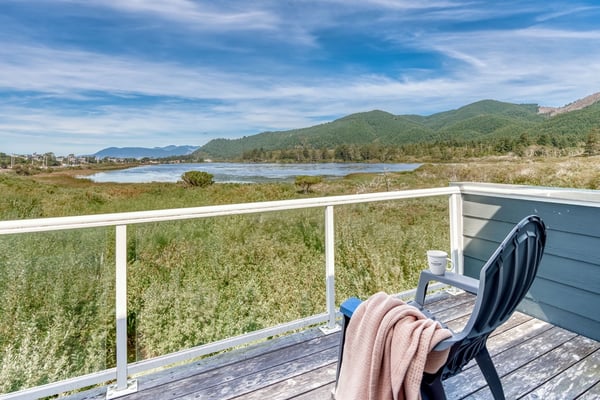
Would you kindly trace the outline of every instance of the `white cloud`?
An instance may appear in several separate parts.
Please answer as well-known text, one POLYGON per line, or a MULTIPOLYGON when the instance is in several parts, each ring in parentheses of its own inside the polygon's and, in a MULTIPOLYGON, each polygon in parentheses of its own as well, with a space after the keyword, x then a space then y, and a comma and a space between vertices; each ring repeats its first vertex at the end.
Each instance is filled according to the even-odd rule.
POLYGON ((341 3, 346 7, 369 8, 380 8, 392 10, 413 10, 432 9, 464 6, 465 2, 459 1, 427 0, 418 1, 410 0, 329 0, 325 2, 336 3, 341 3))
POLYGON ((573 7, 573 5, 566 2, 560 10, 556 11, 545 12, 545 10, 542 10, 542 14, 537 17, 536 21, 540 22, 544 22, 563 17, 575 14, 586 13, 591 11, 595 11, 600 10, 600 7, 573 7))
POLYGON ((138 146, 150 143, 154 146, 174 144, 199 144, 203 127, 199 124, 194 113, 183 110, 172 110, 162 108, 110 108, 90 114, 69 114, 58 108, 43 108, 12 107, 8 108, 0 108, 0 131, 7 140, 23 142, 21 148, 14 146, 13 152, 53 151, 58 154, 74 152, 80 153, 91 153, 109 146, 138 146), (173 132, 177 132, 178 140, 174 137, 173 132), (190 139, 185 143, 181 141, 185 139, 190 139))
POLYGON ((574 95, 583 96, 600 90, 600 75, 596 73, 600 64, 600 30, 584 31, 562 30, 535 27, 526 29, 444 33, 415 38, 413 44, 417 48, 427 51, 432 50, 449 57, 444 66, 446 78, 452 81, 462 82, 467 92, 508 101, 522 100, 542 103, 546 105, 559 105, 575 100, 574 95))
POLYGON ((255 78, 239 74, 233 75, 206 68, 182 66, 174 63, 159 63, 118 56, 111 56, 85 51, 69 51, 29 46, 9 45, 0 48, 0 88, 7 90, 24 91, 33 91, 57 95, 68 98, 76 97, 87 91, 104 92, 115 95, 130 95, 169 96, 194 99, 251 97, 259 94, 256 87, 255 78))
POLYGON ((93 96, 110 95, 125 98, 132 96, 150 96, 195 101, 205 100, 222 102, 251 101, 262 103, 286 101, 292 104, 313 104, 313 108, 317 109, 327 102, 365 104, 381 98, 396 99, 406 85, 402 82, 383 76, 340 75, 331 77, 308 78, 299 74, 294 76, 256 76, 248 74, 229 73, 208 68, 199 68, 167 63, 157 63, 78 51, 63 51, 41 48, 12 46, 0 49, 0 88, 10 91, 30 91, 64 99, 85 99, 88 95, 93 101, 93 96), (9 53, 19 54, 14 58, 4 57, 9 53))
POLYGON ((75 3, 88 7, 103 7, 130 14, 146 16, 177 22, 185 25, 188 29, 220 31, 243 30, 253 30, 272 29, 274 25, 278 24, 278 19, 275 15, 263 10, 239 11, 210 6, 205 3, 188 0, 126 0, 64 0, 70 3, 75 3))
MULTIPOLYGON (((522 38, 547 41, 552 40, 596 40, 600 40, 600 30, 585 30, 579 31, 555 29, 531 27, 533 28, 522 29, 516 30, 510 33, 516 38, 522 37, 522 38)), ((576 47, 578 48, 585 43, 581 43, 576 47)), ((598 46, 594 43, 590 43, 594 47, 598 46)))

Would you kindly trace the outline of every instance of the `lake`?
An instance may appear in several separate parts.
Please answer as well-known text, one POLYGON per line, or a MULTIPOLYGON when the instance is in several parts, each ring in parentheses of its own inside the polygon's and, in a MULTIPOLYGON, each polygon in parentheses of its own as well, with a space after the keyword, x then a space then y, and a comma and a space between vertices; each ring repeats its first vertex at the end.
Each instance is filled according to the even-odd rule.
POLYGON ((226 163, 212 162, 210 163, 166 164, 146 165, 120 170, 116 170, 96 173, 92 175, 81 177, 97 182, 137 183, 158 182, 176 182, 180 180, 183 173, 193 170, 203 171, 212 174, 216 183, 260 183, 269 182, 292 181, 299 175, 305 175, 329 177, 340 177, 355 173, 375 173, 409 171, 417 168, 422 164, 396 164, 330 163, 299 164, 255 163, 226 163))

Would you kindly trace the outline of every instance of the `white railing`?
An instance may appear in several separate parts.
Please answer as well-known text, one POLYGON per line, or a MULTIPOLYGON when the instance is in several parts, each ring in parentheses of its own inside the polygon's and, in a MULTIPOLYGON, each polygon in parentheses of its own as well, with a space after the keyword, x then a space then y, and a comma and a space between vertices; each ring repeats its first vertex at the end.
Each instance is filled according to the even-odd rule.
POLYGON ((219 351, 311 325, 326 323, 325 329, 334 330, 336 326, 337 311, 335 304, 334 207, 342 205, 437 196, 449 196, 450 230, 450 246, 453 265, 457 272, 462 273, 462 207, 459 187, 451 187, 317 198, 188 208, 68 217, 5 221, 0 221, 0 235, 113 226, 116 231, 116 368, 106 370, 21 391, 0 395, 0 399, 20 399, 48 396, 116 380, 116 384, 109 387, 109 397, 116 397, 136 390, 136 381, 128 381, 129 376, 219 351), (326 305, 324 313, 246 334, 150 359, 128 364, 127 355, 127 226, 134 224, 280 211, 307 208, 324 208, 325 230, 325 275, 326 305))

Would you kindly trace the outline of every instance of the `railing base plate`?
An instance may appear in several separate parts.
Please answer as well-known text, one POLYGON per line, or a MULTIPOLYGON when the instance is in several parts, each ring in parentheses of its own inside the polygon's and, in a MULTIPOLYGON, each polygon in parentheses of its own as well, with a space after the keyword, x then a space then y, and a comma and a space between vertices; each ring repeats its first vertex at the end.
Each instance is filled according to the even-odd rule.
POLYGON ((454 287, 451 287, 446 289, 446 292, 454 296, 464 293, 464 290, 459 289, 454 287))
POLYGON ((127 380, 127 386, 125 389, 117 390, 117 384, 109 385, 107 390, 106 399, 109 400, 117 398, 126 395, 134 393, 138 391, 138 384, 137 380, 127 380))
POLYGON ((325 325, 324 326, 320 326, 319 329, 326 335, 328 335, 337 332, 341 330, 341 326, 338 324, 337 324, 332 328, 331 328, 325 325))

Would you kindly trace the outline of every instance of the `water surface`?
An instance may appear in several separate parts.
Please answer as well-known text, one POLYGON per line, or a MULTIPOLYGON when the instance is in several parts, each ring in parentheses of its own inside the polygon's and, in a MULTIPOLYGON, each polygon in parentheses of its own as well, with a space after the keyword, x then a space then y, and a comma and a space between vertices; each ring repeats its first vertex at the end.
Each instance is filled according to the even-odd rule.
POLYGON ((161 164, 140 166, 126 169, 101 172, 84 177, 95 182, 137 183, 158 182, 176 182, 180 180, 183 173, 193 170, 204 171, 213 175, 215 183, 253 183, 287 181, 293 181, 297 175, 304 175, 330 177, 340 177, 355 173, 377 173, 407 171, 414 170, 422 164, 396 164, 330 163, 298 164, 258 163, 215 163, 161 164))

